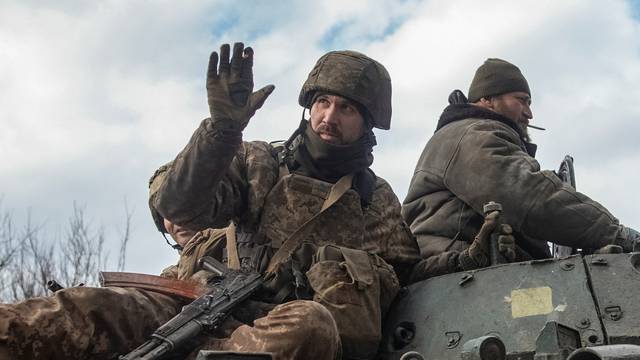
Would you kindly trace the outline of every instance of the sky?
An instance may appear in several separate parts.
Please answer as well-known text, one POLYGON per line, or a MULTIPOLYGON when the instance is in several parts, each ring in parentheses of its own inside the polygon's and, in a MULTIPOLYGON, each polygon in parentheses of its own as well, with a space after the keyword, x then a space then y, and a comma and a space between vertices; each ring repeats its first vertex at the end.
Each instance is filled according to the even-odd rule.
POLYGON ((245 129, 244 140, 278 140, 287 138, 299 121, 302 110, 296 103, 300 87, 318 57, 330 50, 349 49, 363 52, 383 63, 391 74, 393 89, 393 115, 391 131, 377 130, 378 145, 374 150, 374 172, 388 180, 402 201, 419 155, 435 128, 436 122, 452 89, 467 90, 476 68, 488 57, 501 57, 519 66, 532 88, 534 124, 548 129, 531 133, 539 147, 537 158, 543 168, 556 169, 566 153, 574 156, 578 189, 607 207, 623 223, 639 229, 640 167, 640 67, 640 1, 467 0, 277 1, 18 1, 0 0, 0 210, 11 212, 19 225, 29 217, 51 235, 62 234, 75 204, 83 208, 94 229, 104 228, 112 261, 116 260, 127 208, 132 214, 131 240, 127 250, 126 270, 156 274, 177 260, 176 252, 167 246, 153 224, 147 206, 147 181, 157 167, 173 159, 207 113, 205 75, 209 53, 225 42, 241 41, 255 49, 255 89, 271 83, 277 88, 245 129))

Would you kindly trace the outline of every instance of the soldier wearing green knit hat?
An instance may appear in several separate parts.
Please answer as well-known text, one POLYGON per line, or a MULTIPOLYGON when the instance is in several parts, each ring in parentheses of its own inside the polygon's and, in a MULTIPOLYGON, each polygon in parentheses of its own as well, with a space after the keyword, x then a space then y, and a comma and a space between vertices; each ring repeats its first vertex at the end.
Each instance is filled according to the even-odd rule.
POLYGON ((511 238, 505 235, 499 249, 512 256, 505 256, 511 262, 551 257, 547 241, 574 248, 589 249, 610 249, 614 246, 626 251, 637 251, 640 237, 636 231, 621 224, 605 207, 563 183, 553 171, 542 170, 535 158, 536 145, 531 143, 528 131, 532 117, 530 87, 521 70, 510 62, 496 58, 488 58, 476 71, 469 88, 468 100, 460 90, 455 90, 449 97, 450 105, 445 108, 439 120, 434 134, 426 146, 417 164, 402 210, 403 216, 417 239, 423 259, 416 270, 434 276, 446 273, 488 266, 489 245, 479 233, 483 222, 483 205, 491 201, 501 203, 503 210, 502 221, 510 225, 511 238))

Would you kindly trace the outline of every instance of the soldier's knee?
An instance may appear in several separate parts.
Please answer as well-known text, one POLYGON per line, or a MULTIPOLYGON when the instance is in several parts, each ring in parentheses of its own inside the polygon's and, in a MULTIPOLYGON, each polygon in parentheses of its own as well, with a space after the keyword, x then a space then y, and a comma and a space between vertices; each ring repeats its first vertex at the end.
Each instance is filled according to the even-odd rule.
POLYGON ((314 301, 302 300, 296 300, 278 306, 273 310, 286 312, 294 321, 302 339, 308 339, 312 341, 319 341, 324 340, 328 343, 332 342, 339 338, 337 326, 332 314, 321 304, 314 301))
POLYGON ((59 301, 65 303, 71 303, 75 304, 77 308, 87 311, 94 309, 127 309, 131 311, 149 309, 163 309, 170 313, 175 313, 179 308, 181 303, 165 295, 153 292, 131 288, 107 287, 109 288, 77 287, 75 288, 70 288, 57 292, 54 297, 59 301))

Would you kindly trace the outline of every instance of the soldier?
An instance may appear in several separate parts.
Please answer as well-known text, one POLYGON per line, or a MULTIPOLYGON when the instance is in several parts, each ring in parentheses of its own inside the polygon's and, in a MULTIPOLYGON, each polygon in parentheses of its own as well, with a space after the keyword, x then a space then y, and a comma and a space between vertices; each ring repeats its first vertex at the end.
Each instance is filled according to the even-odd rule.
MULTIPOLYGON (((253 51, 236 42, 230 61, 229 45, 221 46, 219 66, 217 53, 212 53, 207 78, 207 89, 211 118, 205 119, 173 162, 157 171, 151 182, 150 205, 160 231, 167 232, 185 249, 181 261, 193 263, 186 250, 201 246, 209 236, 206 229, 224 227, 231 221, 235 228, 234 234, 228 234, 219 254, 215 253, 220 246, 211 246, 209 250, 189 251, 189 255, 208 252, 221 257, 232 267, 265 272, 268 284, 260 297, 262 309, 272 310, 238 320, 245 323, 232 331, 229 337, 208 342, 207 348, 273 353, 276 359, 334 359, 342 351, 344 358, 373 358, 381 335, 381 321, 401 282, 405 282, 412 266, 419 258, 417 245, 401 218, 399 202, 388 184, 370 170, 375 139, 372 128, 389 129, 391 116, 391 83, 388 73, 381 64, 363 54, 351 51, 331 51, 319 59, 302 88, 297 102, 310 112, 309 120, 302 119, 298 127, 284 144, 274 145, 258 141, 242 142, 242 131, 273 89, 271 85, 253 93, 252 73, 253 51)), ((176 275, 187 279, 192 273, 180 263, 176 275)))
MULTIPOLYGON (((389 185, 370 170, 375 139, 371 128, 389 129, 391 110, 390 77, 382 65, 364 55, 349 51, 331 52, 320 58, 300 92, 299 103, 310 110, 310 121, 303 120, 288 141, 276 146, 261 142, 241 142, 242 130, 273 89, 272 85, 253 93, 252 50, 236 43, 231 60, 229 45, 222 46, 219 66, 217 53, 213 52, 206 81, 211 118, 204 120, 187 146, 171 164, 161 167, 151 179, 150 207, 159 230, 170 233, 182 251, 178 265, 168 268, 162 275, 179 278, 206 281, 209 275, 195 266, 202 254, 224 258, 231 268, 264 271, 268 285, 257 301, 247 301, 202 348, 270 352, 277 358, 331 359, 336 358, 371 358, 375 353, 380 335, 380 322, 401 282, 405 282, 413 264, 419 259, 417 245, 401 219, 399 204, 389 185), (232 221, 231 231, 214 230, 232 221)), ((0 359, 110 359, 135 347, 184 305, 181 301, 158 293, 130 288, 72 288, 59 291, 53 296, 28 300, 17 304, 0 305, 0 359)))
POLYGON ((435 133, 426 146, 417 164, 402 210, 403 216, 417 239, 424 259, 420 264, 421 272, 434 276, 446 273, 487 266, 487 244, 473 238, 482 224, 483 204, 492 201, 501 203, 504 209, 503 220, 512 227, 517 242, 516 253, 512 260, 540 259, 550 257, 547 240, 570 247, 597 249, 610 245, 619 245, 626 251, 633 251, 638 241, 638 232, 622 225, 603 206, 561 182, 554 172, 542 169, 534 158, 536 146, 531 143, 527 130, 532 117, 529 85, 519 69, 512 64, 500 59, 489 59, 477 69, 469 90, 469 100, 457 89, 450 97, 450 105, 446 107, 438 122, 435 133))
POLYGON ((229 45, 221 46, 219 66, 217 53, 212 53, 207 78, 207 90, 211 117, 203 120, 189 142, 172 163, 158 170, 151 181, 150 207, 160 231, 168 232, 185 250, 175 275, 180 279, 195 276, 182 262, 193 263, 193 254, 209 253, 223 258, 232 267, 266 273, 268 284, 260 297, 260 309, 272 310, 239 319, 244 324, 232 330, 227 338, 210 341, 205 348, 272 353, 277 359, 334 359, 342 351, 344 358, 373 358, 381 335, 381 320, 396 292, 400 281, 405 281, 413 263, 419 259, 417 244, 401 219, 399 202, 388 184, 370 170, 375 139, 372 128, 389 129, 391 116, 391 83, 388 73, 381 64, 363 54, 351 51, 331 51, 319 59, 303 86, 298 99, 299 104, 310 111, 309 121, 303 118, 298 127, 284 144, 275 145, 260 141, 242 142, 242 131, 273 89, 271 85, 254 92, 252 74, 253 51, 236 42, 229 62, 229 45), (236 230, 221 245, 208 245, 209 250, 191 250, 202 246, 210 236, 206 229, 226 226, 231 221, 236 230))
MULTIPOLYGON (((381 63, 354 51, 331 51, 320 58, 301 89, 298 103, 310 112, 310 120, 303 119, 288 141, 276 146, 260 141, 242 142, 242 131, 275 87, 269 86, 253 93, 253 51, 236 42, 232 54, 227 44, 211 55, 207 77, 207 90, 211 116, 202 122, 187 145, 171 164, 161 167, 150 181, 150 207, 159 230, 170 233, 182 251, 178 265, 168 268, 162 275, 205 282, 210 274, 196 266, 198 258, 206 254, 225 260, 230 268, 259 271, 265 274, 266 285, 256 298, 242 304, 204 345, 204 349, 273 353, 274 359, 296 359, 373 358, 381 335, 381 321, 401 282, 406 282, 412 265, 420 259, 417 244, 402 220, 399 201, 388 184, 370 170, 375 139, 372 128, 389 129, 391 114, 391 85, 389 75, 381 63), (228 231, 213 229, 226 227, 232 221, 228 231)), ((16 304, 0 305, 0 359, 110 359, 134 349, 158 327, 178 312, 183 302, 161 294, 132 288, 70 288, 56 292, 54 296, 32 299, 16 304)))

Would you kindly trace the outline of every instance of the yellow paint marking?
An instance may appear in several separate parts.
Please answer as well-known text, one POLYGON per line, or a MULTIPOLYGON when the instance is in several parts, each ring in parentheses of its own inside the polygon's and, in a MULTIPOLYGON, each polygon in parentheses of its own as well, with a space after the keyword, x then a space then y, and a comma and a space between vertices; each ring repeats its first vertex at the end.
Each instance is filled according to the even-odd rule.
POLYGON ((519 318, 523 317, 548 314, 553 311, 552 296, 552 289, 549 287, 539 287, 535 288, 517 289, 511 291, 511 302, 512 318, 519 318))

